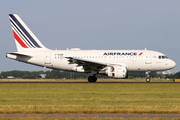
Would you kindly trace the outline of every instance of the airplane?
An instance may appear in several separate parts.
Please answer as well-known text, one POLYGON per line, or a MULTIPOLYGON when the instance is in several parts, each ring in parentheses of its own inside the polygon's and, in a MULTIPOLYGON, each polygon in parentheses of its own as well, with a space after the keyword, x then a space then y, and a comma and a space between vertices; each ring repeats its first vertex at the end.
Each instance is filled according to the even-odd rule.
POLYGON ((128 72, 145 72, 146 76, 146 82, 150 82, 150 77, 149 73, 152 71, 162 71, 171 69, 175 67, 176 63, 172 60, 162 53, 145 49, 143 50, 82 50, 78 48, 74 48, 65 50, 52 50, 45 47, 31 31, 21 19, 17 14, 9 14, 9 17, 14 37, 17 49, 17 52, 11 52, 6 54, 6 57, 11 59, 30 64, 43 67, 48 68, 65 71, 76 72, 87 73, 91 75, 87 78, 89 82, 97 82, 97 74, 105 75, 111 78, 115 78, 120 79, 128 78, 128 72))

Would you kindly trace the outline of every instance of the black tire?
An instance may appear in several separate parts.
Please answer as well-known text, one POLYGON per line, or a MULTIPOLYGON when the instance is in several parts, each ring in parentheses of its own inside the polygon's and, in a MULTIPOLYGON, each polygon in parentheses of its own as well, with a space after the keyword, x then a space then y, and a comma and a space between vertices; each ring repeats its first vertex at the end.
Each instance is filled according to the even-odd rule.
POLYGON ((89 76, 88 79, 89 82, 96 82, 97 80, 98 79, 94 76, 89 76))
POLYGON ((94 82, 98 81, 97 80, 97 77, 94 76, 94 82))

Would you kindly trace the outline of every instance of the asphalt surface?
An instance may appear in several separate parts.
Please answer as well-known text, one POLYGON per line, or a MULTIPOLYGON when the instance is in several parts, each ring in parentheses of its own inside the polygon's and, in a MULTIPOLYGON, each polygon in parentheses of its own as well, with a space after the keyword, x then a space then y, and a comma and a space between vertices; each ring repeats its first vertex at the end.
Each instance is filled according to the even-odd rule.
POLYGON ((169 119, 176 118, 180 118, 180 114, 0 114, 0 118, 24 118, 33 117, 50 118, 126 118, 124 119, 133 118, 164 118, 169 119))
POLYGON ((180 84, 180 82, 149 82, 151 83, 143 82, 41 82, 37 81, 39 82, 0 82, 0 84, 180 84))

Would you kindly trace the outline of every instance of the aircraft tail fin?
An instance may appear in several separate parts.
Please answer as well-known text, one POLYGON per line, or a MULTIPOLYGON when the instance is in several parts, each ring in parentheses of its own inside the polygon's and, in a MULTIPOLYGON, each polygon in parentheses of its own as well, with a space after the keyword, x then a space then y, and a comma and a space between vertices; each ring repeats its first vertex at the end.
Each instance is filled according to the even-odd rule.
POLYGON ((14 14, 9 14, 9 17, 12 28, 13 33, 16 44, 17 50, 18 52, 25 51, 41 49, 47 49, 38 39, 31 31, 21 19, 18 15, 14 14))

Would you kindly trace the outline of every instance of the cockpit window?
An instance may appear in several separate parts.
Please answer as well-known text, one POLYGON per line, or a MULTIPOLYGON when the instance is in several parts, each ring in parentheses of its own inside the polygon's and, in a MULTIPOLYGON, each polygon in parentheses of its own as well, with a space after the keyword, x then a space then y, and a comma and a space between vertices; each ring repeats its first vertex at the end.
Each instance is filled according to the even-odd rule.
POLYGON ((168 57, 166 56, 160 56, 157 58, 162 59, 168 59, 168 57))

